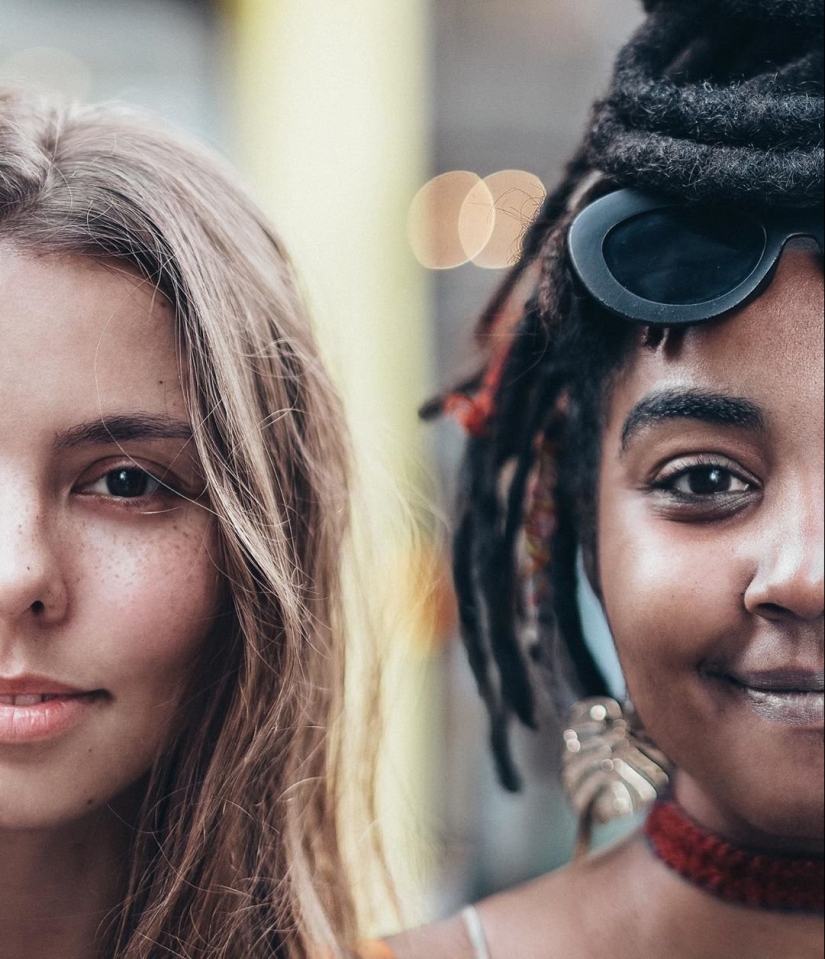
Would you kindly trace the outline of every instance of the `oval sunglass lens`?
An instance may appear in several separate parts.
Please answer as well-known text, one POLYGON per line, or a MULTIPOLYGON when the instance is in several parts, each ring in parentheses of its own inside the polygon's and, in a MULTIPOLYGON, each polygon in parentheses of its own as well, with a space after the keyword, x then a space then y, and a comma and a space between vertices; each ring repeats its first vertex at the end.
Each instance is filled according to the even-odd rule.
POLYGON ((746 280, 759 263, 764 253, 766 240, 764 227, 739 211, 676 207, 643 213, 620 224, 611 231, 604 242, 604 256, 608 268, 619 283, 637 296, 660 304, 689 305, 709 302, 730 293, 746 280))

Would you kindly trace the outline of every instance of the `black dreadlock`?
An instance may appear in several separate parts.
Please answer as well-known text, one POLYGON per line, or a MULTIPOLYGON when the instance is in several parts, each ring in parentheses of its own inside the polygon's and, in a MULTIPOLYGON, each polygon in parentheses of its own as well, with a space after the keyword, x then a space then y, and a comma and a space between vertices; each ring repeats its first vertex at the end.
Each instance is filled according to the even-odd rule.
MULTIPOLYGON (((534 270, 539 276, 516 331, 495 398, 495 415, 486 433, 468 440, 455 548, 455 573, 463 634, 474 673, 491 716, 493 748, 502 782, 513 791, 520 785, 510 751, 507 728, 513 715, 530 728, 538 723, 536 663, 552 668, 553 697, 560 709, 570 704, 565 695, 606 695, 607 684, 584 642, 577 600, 577 565, 580 549, 592 559, 595 549, 594 501, 604 403, 610 380, 639 339, 630 325, 613 322, 575 285, 566 254, 566 236, 575 213, 598 196, 622 185, 663 192, 694 200, 782 205, 813 204, 823 199, 823 0, 643 0, 650 18, 619 57, 612 90, 596 110, 590 134, 525 239, 523 255, 480 321, 481 341, 495 350, 496 320, 534 270), (518 556, 530 477, 536 463, 539 438, 552 439, 558 450, 556 501, 558 519, 552 549, 550 598, 539 611, 538 641, 525 650, 518 631, 522 604, 518 556)), ((463 389, 480 388, 481 377, 463 389)))

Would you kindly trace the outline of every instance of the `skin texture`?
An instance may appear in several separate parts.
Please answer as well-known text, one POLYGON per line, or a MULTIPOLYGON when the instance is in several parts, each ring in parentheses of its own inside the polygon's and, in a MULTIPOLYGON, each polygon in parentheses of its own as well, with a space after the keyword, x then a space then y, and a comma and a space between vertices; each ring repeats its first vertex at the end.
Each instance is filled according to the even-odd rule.
POLYGON ((116 902, 130 812, 140 795, 140 783, 173 730, 183 688, 219 610, 221 580, 214 564, 215 534, 209 512, 196 500, 202 493, 196 462, 186 438, 137 438, 119 443, 81 438, 66 446, 67 430, 119 416, 141 414, 188 422, 181 389, 171 311, 146 283, 122 269, 81 259, 33 258, 0 244, 0 542, 0 681, 35 674, 87 691, 103 690, 78 725, 51 741, 0 747, 0 959, 48 956, 88 959, 99 918, 116 902), (115 496, 107 478, 126 468, 134 480, 141 468, 181 491, 182 497, 150 482, 142 497, 115 496))
MULTIPOLYGON (((634 702, 653 739, 678 764, 677 796, 693 819, 736 843, 780 851, 821 854, 823 841, 823 730, 767 720, 718 675, 789 670, 821 675, 823 664, 823 285, 821 257, 806 250, 788 250, 771 287, 759 299, 722 322, 689 330, 655 350, 640 346, 610 392, 599 479, 598 590, 612 630, 634 702), (677 389, 740 398, 759 414, 760 422, 733 426, 680 417, 643 423, 626 438, 628 420, 642 401, 677 389), (712 467, 720 470, 722 492, 702 499, 674 496, 673 489, 690 492, 712 467)), ((637 838, 480 906, 493 959, 589 959, 598 954, 617 959, 729 959, 732 953, 750 959, 821 959, 823 927, 819 918, 755 911, 726 905, 678 878, 653 857, 644 841, 637 838)), ((410 934, 393 943, 398 959, 471 959, 471 949, 460 923, 456 922, 410 934)))

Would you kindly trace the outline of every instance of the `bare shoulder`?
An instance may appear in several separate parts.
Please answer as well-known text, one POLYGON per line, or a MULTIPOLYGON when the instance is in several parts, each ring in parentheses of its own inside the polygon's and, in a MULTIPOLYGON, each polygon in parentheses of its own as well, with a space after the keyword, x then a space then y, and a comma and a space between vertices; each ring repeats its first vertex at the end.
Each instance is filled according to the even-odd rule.
POLYGON ((572 954, 567 939, 569 930, 577 925, 576 911, 578 907, 574 890, 575 874, 573 869, 563 869, 528 884, 510 890, 486 901, 478 907, 491 954, 495 957, 510 955, 516 950, 518 955, 524 959, 545 959, 548 941, 566 947, 557 954, 567 956, 572 954))
MULTIPOLYGON (((553 955, 570 959, 590 959, 609 947, 615 933, 624 922, 630 896, 617 896, 616 889, 624 886, 622 879, 638 854, 637 843, 630 841, 603 853, 486 900, 478 908, 492 959, 548 959, 548 943, 552 943, 553 955)), ((475 959, 463 921, 459 918, 450 922, 406 933, 388 942, 397 959, 475 959)))
POLYGON ((548 959, 548 944, 552 942, 552 954, 567 959, 592 959, 593 954, 600 954, 601 946, 609 947, 612 934, 623 921, 622 912, 627 901, 616 895, 617 880, 628 868, 629 860, 636 856, 635 843, 629 842, 495 897, 481 904, 479 908, 492 959, 503 959, 516 955, 521 959, 548 959))
MULTIPOLYGON (((561 929, 570 922, 571 876, 569 871, 563 870, 531 883, 514 889, 481 903, 478 909, 493 959, 511 959, 515 954, 521 959, 545 959, 547 944, 546 929, 561 929)), ((448 922, 407 932, 387 942, 396 959, 476 959, 464 922, 460 917, 448 922)))
POLYGON ((461 918, 404 933, 388 941, 396 959, 473 959, 471 947, 461 918))

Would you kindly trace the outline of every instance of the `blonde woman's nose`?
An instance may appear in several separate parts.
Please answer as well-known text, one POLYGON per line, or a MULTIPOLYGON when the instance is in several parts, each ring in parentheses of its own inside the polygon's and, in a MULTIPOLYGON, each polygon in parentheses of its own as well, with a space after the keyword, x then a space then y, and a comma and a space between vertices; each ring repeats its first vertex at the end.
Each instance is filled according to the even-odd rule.
POLYGON ((31 617, 44 621, 54 621, 64 614, 67 602, 66 588, 49 535, 46 519, 36 511, 17 508, 0 498, 0 624, 31 617))

